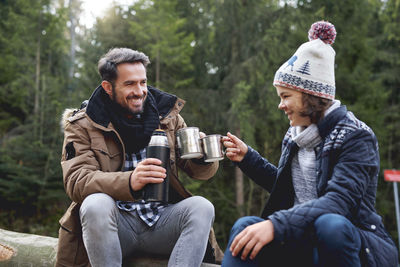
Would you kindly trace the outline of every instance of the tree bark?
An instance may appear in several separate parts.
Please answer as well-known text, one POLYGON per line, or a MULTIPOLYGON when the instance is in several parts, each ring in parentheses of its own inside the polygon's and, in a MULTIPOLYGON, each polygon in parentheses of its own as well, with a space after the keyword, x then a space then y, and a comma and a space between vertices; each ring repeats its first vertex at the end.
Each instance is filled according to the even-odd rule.
MULTIPOLYGON (((236 205, 240 216, 244 216, 244 193, 243 178, 243 174, 241 170, 237 167, 235 167, 235 178, 236 198, 236 205)), ((240 138, 240 129, 237 129, 235 135, 240 138)))
POLYGON ((159 88, 160 86, 160 49, 157 44, 157 48, 156 63, 156 87, 159 88))
POLYGON ((249 184, 248 198, 246 206, 246 214, 250 214, 251 212, 253 200, 254 186, 254 182, 251 181, 249 184))
POLYGON ((42 89, 40 93, 40 112, 39 129, 39 139, 40 143, 43 143, 43 139, 44 123, 45 104, 46 88, 46 77, 44 73, 42 76, 42 89))
POLYGON ((56 257, 57 238, 21 233, 0 229, 0 266, 54 266, 56 257))
POLYGON ((71 24, 70 29, 70 38, 71 38, 69 58, 70 62, 69 61, 68 80, 68 89, 72 91, 72 82, 74 74, 74 69, 75 55, 76 49, 75 51, 76 43, 76 34, 75 30, 76 26, 76 16, 75 11, 77 10, 75 7, 75 0, 70 0, 69 5, 69 19, 71 24))
POLYGON ((34 103, 33 116, 34 114, 34 137, 37 138, 38 134, 39 111, 39 103, 40 87, 41 61, 40 63, 41 53, 41 34, 42 36, 41 29, 41 19, 39 19, 38 36, 36 54, 36 61, 35 82, 34 103))

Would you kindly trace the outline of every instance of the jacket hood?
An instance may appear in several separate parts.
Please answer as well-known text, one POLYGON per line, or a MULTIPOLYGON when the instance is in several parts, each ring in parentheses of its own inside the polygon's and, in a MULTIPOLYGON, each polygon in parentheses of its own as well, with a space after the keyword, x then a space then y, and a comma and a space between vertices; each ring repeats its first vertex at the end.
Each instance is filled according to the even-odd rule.
POLYGON ((72 116, 73 116, 74 112, 78 110, 73 108, 72 108, 69 108, 65 109, 61 117, 60 125, 62 133, 63 131, 69 122, 68 119, 69 118, 72 116))
POLYGON ((324 117, 322 121, 317 124, 317 125, 321 138, 325 138, 331 131, 336 125, 339 121, 340 121, 346 116, 347 112, 347 110, 346 106, 341 106, 331 112, 325 117, 324 117))

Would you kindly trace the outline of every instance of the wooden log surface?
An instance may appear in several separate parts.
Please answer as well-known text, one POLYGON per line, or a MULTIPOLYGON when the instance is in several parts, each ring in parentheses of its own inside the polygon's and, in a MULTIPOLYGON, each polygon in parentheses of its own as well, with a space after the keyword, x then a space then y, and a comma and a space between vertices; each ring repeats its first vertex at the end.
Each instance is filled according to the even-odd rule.
MULTIPOLYGON (((57 238, 50 237, 16 232, 0 229, 0 266, 13 266, 34 267, 38 266, 43 267, 47 267, 54 266, 56 258, 57 248, 57 238)), ((123 266, 128 267, 166 267, 168 262, 168 258, 156 258, 146 257, 144 258, 134 258, 126 260, 123 266)), ((221 265, 202 263, 201 267, 217 267, 221 265)))
POLYGON ((14 232, 0 229, 0 266, 22 266, 27 267, 32 266, 38 266, 42 267, 49 266, 54 266, 56 257, 57 238, 14 232))

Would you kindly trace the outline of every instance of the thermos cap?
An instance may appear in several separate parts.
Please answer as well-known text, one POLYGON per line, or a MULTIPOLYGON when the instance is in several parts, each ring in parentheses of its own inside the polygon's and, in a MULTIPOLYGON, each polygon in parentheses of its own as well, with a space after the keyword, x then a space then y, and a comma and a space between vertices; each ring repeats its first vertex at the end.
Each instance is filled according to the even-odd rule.
POLYGON ((169 147, 168 140, 165 131, 160 129, 156 129, 153 133, 150 140, 149 145, 150 146, 164 146, 169 147))

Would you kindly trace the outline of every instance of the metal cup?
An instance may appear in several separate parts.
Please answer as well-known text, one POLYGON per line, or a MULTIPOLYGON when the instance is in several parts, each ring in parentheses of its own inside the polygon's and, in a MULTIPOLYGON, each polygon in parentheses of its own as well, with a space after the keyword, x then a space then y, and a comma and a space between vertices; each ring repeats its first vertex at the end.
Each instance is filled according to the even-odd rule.
POLYGON ((203 155, 200 138, 199 132, 199 128, 195 127, 185 127, 187 128, 182 128, 178 130, 176 135, 177 137, 177 141, 181 160, 182 159, 186 159, 201 158, 203 155))
POLYGON ((214 134, 212 135, 208 135, 202 138, 201 138, 204 154, 204 161, 207 162, 212 162, 222 160, 224 159, 224 155, 225 153, 223 149, 222 138, 222 136, 218 134, 214 134))

